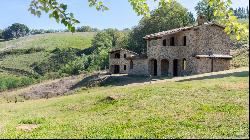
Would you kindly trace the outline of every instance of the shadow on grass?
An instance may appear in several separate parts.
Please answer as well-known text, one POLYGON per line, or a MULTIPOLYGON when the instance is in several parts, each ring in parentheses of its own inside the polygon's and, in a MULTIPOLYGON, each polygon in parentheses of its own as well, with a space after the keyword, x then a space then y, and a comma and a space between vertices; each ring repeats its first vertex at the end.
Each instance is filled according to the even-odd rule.
POLYGON ((222 74, 220 74, 205 76, 192 78, 180 80, 176 82, 182 82, 196 80, 212 79, 214 79, 228 77, 232 76, 233 77, 248 77, 249 75, 249 71, 240 71, 242 72, 237 72, 222 74))

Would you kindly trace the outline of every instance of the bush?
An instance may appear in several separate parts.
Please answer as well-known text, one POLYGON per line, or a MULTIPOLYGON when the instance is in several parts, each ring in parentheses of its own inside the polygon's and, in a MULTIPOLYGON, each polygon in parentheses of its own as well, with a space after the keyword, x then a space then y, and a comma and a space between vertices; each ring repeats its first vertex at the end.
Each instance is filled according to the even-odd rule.
POLYGON ((63 49, 56 48, 50 53, 52 53, 51 55, 46 62, 34 63, 32 66, 33 70, 37 73, 41 75, 45 75, 46 73, 57 72, 63 67, 70 62, 75 60, 79 55, 80 57, 79 51, 80 53, 79 49, 75 49, 71 48, 63 49))
POLYGON ((15 88, 25 86, 30 85, 34 83, 35 83, 35 79, 29 77, 23 76, 20 77, 18 76, 3 74, 5 75, 1 74, 3 75, 0 74, 0 91, 2 91, 15 88))

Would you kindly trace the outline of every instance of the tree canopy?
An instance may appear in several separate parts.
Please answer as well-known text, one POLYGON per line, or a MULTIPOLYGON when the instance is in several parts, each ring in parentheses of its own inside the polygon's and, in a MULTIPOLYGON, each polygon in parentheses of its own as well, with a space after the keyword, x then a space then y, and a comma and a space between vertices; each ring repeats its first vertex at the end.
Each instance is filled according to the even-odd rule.
POLYGON ((162 31, 164 31, 175 28, 191 25, 195 22, 195 20, 192 13, 190 12, 184 7, 180 4, 178 2, 174 1, 171 5, 167 5, 163 8, 159 8, 151 12, 151 13, 150 17, 145 17, 140 20, 139 25, 135 27, 129 36, 128 43, 129 49, 139 53, 146 49, 146 41, 142 38, 146 35, 162 31))
POLYGON ((195 7, 195 8, 197 15, 204 15, 207 21, 211 21, 215 19, 214 13, 215 9, 215 5, 214 4, 212 5, 209 4, 209 0, 203 0, 199 1, 195 7))
POLYGON ((29 29, 26 25, 18 23, 15 23, 13 24, 4 30, 2 34, 4 39, 7 40, 11 39, 16 38, 22 37, 29 34, 30 30, 29 29))

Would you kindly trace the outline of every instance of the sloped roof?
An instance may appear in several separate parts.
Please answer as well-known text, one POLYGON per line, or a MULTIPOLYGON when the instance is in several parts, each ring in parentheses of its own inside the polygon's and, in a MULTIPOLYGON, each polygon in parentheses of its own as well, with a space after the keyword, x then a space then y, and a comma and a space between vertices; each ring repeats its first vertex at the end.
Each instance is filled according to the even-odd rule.
POLYGON ((139 55, 133 55, 126 58, 126 59, 130 60, 143 59, 147 59, 148 58, 146 54, 141 54, 139 55))
MULTIPOLYGON (((176 33, 183 31, 188 30, 195 28, 198 28, 202 26, 202 25, 192 25, 194 26, 184 27, 178 28, 169 30, 156 33, 150 34, 151 35, 147 35, 144 37, 142 38, 144 39, 148 40, 146 39, 160 38, 165 35, 168 35, 176 33)), ((204 23, 203 25, 212 26, 216 26, 220 27, 224 29, 225 27, 214 22, 209 22, 211 23, 204 23)))
POLYGON ((108 52, 111 53, 123 50, 124 51, 126 51, 133 54, 138 55, 138 54, 132 51, 122 48, 113 48, 108 52))
POLYGON ((199 58, 221 58, 228 59, 232 59, 232 56, 231 55, 217 54, 214 54, 210 55, 197 55, 194 57, 199 58))

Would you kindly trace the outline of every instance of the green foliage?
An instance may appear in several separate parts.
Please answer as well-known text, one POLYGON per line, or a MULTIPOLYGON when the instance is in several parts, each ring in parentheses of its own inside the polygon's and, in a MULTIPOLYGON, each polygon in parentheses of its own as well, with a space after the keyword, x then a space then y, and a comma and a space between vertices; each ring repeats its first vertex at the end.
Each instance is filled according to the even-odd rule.
POLYGON ((2 34, 4 39, 6 40, 10 40, 10 39, 22 37, 26 35, 28 35, 30 30, 29 29, 26 25, 18 23, 15 23, 13 24, 6 29, 4 30, 2 34))
POLYGON ((41 75, 45 75, 47 73, 54 72, 58 72, 58 70, 66 64, 76 59, 80 54, 78 49, 69 48, 65 49, 61 49, 57 48, 51 52, 50 58, 49 56, 48 61, 37 62, 32 65, 34 71, 39 74, 41 75))
POLYGON ((158 32, 180 27, 190 25, 194 23, 194 19, 192 13, 187 11, 187 9, 185 8, 180 4, 174 1, 173 1, 171 5, 166 5, 166 7, 163 7, 155 10, 151 12, 151 16, 149 17, 145 17, 140 21, 138 26, 136 26, 130 34, 129 37, 128 42, 129 40, 128 45, 127 45, 129 49, 139 53, 146 50, 146 41, 142 38, 146 35, 158 32))
POLYGON ((19 54, 13 54, 5 55, 5 56, 0 63, 0 70, 2 66, 3 67, 13 71, 14 72, 18 73, 19 70, 25 71, 29 73, 33 73, 33 71, 31 67, 32 64, 35 63, 46 62, 49 56, 49 53, 42 51, 40 52, 29 53, 19 54))
POLYGON ((60 67, 59 74, 61 75, 66 74, 71 75, 75 75, 80 74, 81 71, 85 70, 84 67, 84 61, 85 63, 84 59, 85 61, 84 57, 78 57, 74 60, 69 62, 61 68, 60 67))
POLYGON ((33 78, 31 78, 24 76, 18 76, 4 73, 0 73, 0 91, 2 91, 15 88, 25 86, 30 85, 36 82, 35 81, 33 78))
POLYGON ((83 27, 79 27, 75 30, 78 32, 98 32, 99 30, 100 29, 89 27, 91 26, 81 26, 83 27))
POLYGON ((237 18, 230 7, 231 3, 232 4, 231 0, 224 1, 220 0, 210 0, 209 2, 210 6, 215 5, 216 8, 214 12, 214 16, 218 17, 218 22, 223 25, 225 25, 225 29, 224 31, 231 36, 233 40, 242 40, 246 41, 249 40, 249 32, 248 27, 244 24, 239 23, 237 18))
POLYGON ((0 39, 3 39, 3 34, 2 36, 3 30, 0 29, 0 39))
POLYGON ((197 15, 201 15, 205 16, 206 20, 210 22, 211 21, 215 20, 217 18, 214 16, 214 12, 216 8, 215 6, 216 6, 215 4, 211 5, 209 4, 209 0, 202 0, 198 2, 196 7, 195 8, 197 15))
POLYGON ((233 10, 234 14, 237 18, 241 19, 245 18, 243 19, 249 18, 249 10, 248 5, 246 9, 243 7, 236 8, 234 11, 234 9, 230 9, 233 10))
POLYGON ((57 0, 32 0, 30 6, 28 10, 34 15, 40 17, 42 11, 49 13, 49 17, 55 19, 58 24, 59 22, 65 25, 70 31, 75 32, 75 28, 74 25, 78 23, 81 23, 74 17, 73 13, 66 13, 67 7, 67 5, 62 3, 58 3, 57 0))

